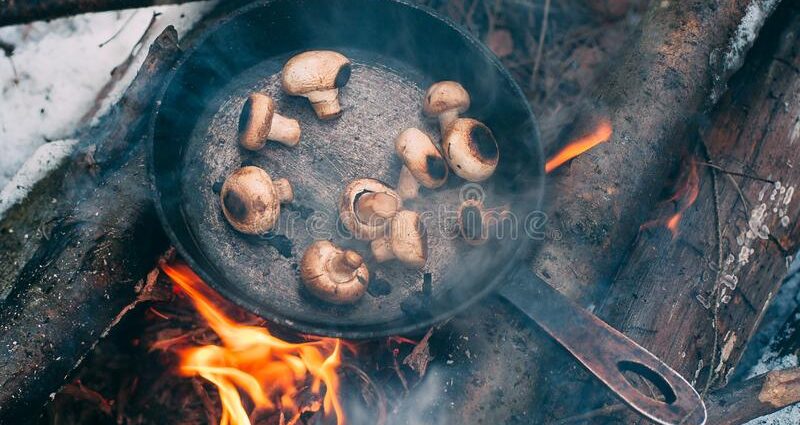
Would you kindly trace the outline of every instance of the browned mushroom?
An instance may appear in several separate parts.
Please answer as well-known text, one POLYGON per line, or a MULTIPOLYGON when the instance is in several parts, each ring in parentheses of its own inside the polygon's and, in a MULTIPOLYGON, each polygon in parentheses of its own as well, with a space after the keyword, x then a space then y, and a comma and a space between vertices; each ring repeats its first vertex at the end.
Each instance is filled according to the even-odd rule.
POLYGON ((439 118, 441 135, 444 135, 451 124, 462 113, 469 109, 470 103, 470 96, 463 86, 457 82, 453 81, 442 81, 434 84, 429 88, 424 99, 423 110, 426 115, 439 118))
POLYGON ((499 159, 499 149, 496 141, 490 129, 482 123, 474 119, 468 118, 459 118, 453 122, 444 137, 443 142, 443 148, 444 156, 453 171, 459 176, 471 182, 479 182, 487 179, 495 172, 499 159))
POLYGON ((260 168, 253 166, 247 166, 237 170, 226 179, 221 189, 220 196, 223 213, 229 223, 237 230, 245 234, 260 235, 265 233, 273 228, 279 216, 281 203, 290 203, 293 199, 293 190, 287 179, 272 180, 268 173, 260 168))
POLYGON ((390 235, 371 241, 371 249, 375 258, 379 262, 384 262, 395 258, 406 265, 417 268, 423 268, 427 260, 428 250, 427 233, 419 215, 413 211, 405 210, 397 213, 391 221, 390 235))
POLYGON ((243 105, 239 120, 239 144, 247 150, 258 150, 264 147, 268 140, 273 140, 288 146, 294 146, 298 144, 301 136, 301 130, 297 120, 284 117, 275 112, 275 103, 272 98, 260 93, 252 93, 243 105))
POLYGON ((306 251, 302 257, 300 271, 301 278, 306 288, 317 297, 328 302, 336 304, 352 304, 363 296, 369 284, 369 273, 367 267, 362 258, 357 252, 350 250, 345 250, 328 241, 315 241, 306 251))
POLYGON ((497 237, 504 220, 508 217, 510 213, 507 207, 502 207, 487 209, 480 200, 474 199, 468 199, 460 205, 457 215, 457 224, 459 232, 465 241, 467 243, 474 246, 481 245, 487 242, 490 237, 497 237))
POLYGON ((340 219, 344 227, 356 238, 360 240, 371 240, 383 236, 391 219, 402 206, 402 200, 396 192, 380 181, 368 178, 353 180, 344 189, 340 197, 339 206, 340 219))
POLYGON ((349 59, 337 52, 331 51, 307 51, 291 58, 285 65, 282 72, 282 87, 288 94, 308 98, 317 115, 321 119, 326 120, 338 117, 342 113, 338 98, 339 89, 348 83, 351 73, 351 65, 349 59))
POLYGON ((395 148, 398 155, 403 161, 404 165, 401 171, 398 183, 397 190, 402 199, 411 199, 417 197, 420 184, 426 188, 433 189, 440 187, 445 183, 448 175, 448 167, 442 155, 429 137, 419 129, 409 128, 401 133, 395 140, 395 148))

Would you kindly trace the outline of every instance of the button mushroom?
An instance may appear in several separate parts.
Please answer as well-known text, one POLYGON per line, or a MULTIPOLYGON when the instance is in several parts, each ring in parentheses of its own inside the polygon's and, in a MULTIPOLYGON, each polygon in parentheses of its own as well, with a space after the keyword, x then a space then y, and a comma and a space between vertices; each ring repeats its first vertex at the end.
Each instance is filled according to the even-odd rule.
POLYGON ((263 148, 268 140, 276 141, 288 146, 294 146, 299 143, 301 131, 298 121, 284 117, 275 112, 275 103, 272 98, 260 93, 253 93, 248 98, 241 109, 238 128, 240 145, 246 149, 255 151, 263 148))
POLYGON ((460 83, 453 81, 442 81, 434 84, 429 88, 424 99, 423 110, 427 116, 439 118, 441 134, 444 135, 451 124, 458 116, 469 108, 470 104, 470 97, 468 93, 460 83))
POLYGON ((318 298, 334 304, 351 304, 363 297, 369 282, 369 273, 367 267, 362 258, 357 252, 350 250, 345 250, 328 241, 314 241, 305 252, 301 261, 300 274, 305 287, 318 298))
POLYGON ((391 218, 402 208, 402 200, 396 192, 380 181, 368 178, 353 180, 344 189, 340 197, 339 205, 340 219, 345 228, 356 238, 360 240, 371 240, 383 236, 391 218))
POLYGON ((261 235, 272 229, 277 221, 280 211, 280 204, 293 201, 293 190, 287 179, 272 180, 268 173, 260 168, 253 166, 247 166, 237 170, 226 179, 220 191, 220 196, 223 214, 229 223, 239 232, 255 235, 261 235))
POLYGON ((421 131, 415 128, 409 128, 401 133, 395 141, 396 152, 403 161, 404 165, 401 171, 397 189, 400 196, 403 200, 417 197, 420 184, 426 188, 433 189, 440 187, 445 183, 448 175, 448 167, 442 155, 429 137, 421 131))
POLYGON ((499 151, 497 143, 490 129, 482 123, 474 119, 468 118, 459 118, 453 122, 444 137, 443 144, 444 156, 450 166, 457 175, 471 182, 479 182, 487 179, 493 174, 497 166, 499 158, 499 151))
POLYGON ((318 117, 324 120, 332 119, 340 116, 341 110, 338 98, 339 89, 348 83, 351 73, 351 62, 343 55, 333 51, 308 51, 292 57, 285 65, 282 72, 282 87, 288 94, 308 98, 318 117))
POLYGON ((472 199, 468 199, 460 205, 457 215, 457 224, 459 232, 467 244, 475 246, 483 244, 487 242, 490 236, 497 236, 500 232, 500 227, 510 212, 506 207, 502 207, 490 209, 486 209, 480 200, 472 199))
POLYGON ((371 251, 378 262, 384 262, 395 258, 408 266, 422 268, 426 264, 428 254, 427 233, 419 215, 413 211, 405 210, 397 213, 391 221, 390 235, 371 241, 371 251))

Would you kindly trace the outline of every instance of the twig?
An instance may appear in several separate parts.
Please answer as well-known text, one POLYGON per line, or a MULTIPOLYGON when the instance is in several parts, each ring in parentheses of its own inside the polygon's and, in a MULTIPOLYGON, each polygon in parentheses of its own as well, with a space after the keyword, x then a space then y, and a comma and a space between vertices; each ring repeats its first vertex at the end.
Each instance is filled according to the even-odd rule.
POLYGON ((608 416, 627 409, 627 407, 623 404, 613 404, 578 415, 573 416, 559 420, 553 423, 553 425, 563 425, 573 423, 586 421, 601 416, 608 416))
POLYGON ((731 171, 709 162, 698 162, 699 165, 701 165, 716 169, 726 174, 736 176, 743 177, 772 184, 775 184, 775 181, 770 179, 764 178, 749 174, 731 171))
POLYGON ((116 38, 127 26, 138 13, 138 11, 134 11, 116 32, 109 38, 103 42, 98 45, 99 48, 101 48, 116 38))
POLYGON ((92 106, 81 118, 79 126, 87 124, 95 115, 99 111, 104 100, 123 77, 133 63, 136 56, 143 44, 150 34, 154 27, 155 22, 160 13, 154 11, 151 19, 141 36, 132 47, 129 54, 123 62, 115 67, 111 72, 111 77, 107 83, 103 86, 96 96, 92 106))
POLYGON ((536 78, 537 73, 540 66, 541 57, 543 52, 544 41, 546 34, 548 24, 548 20, 550 9, 551 0, 545 0, 544 9, 540 33, 539 36, 537 48, 532 75, 533 78, 536 78))

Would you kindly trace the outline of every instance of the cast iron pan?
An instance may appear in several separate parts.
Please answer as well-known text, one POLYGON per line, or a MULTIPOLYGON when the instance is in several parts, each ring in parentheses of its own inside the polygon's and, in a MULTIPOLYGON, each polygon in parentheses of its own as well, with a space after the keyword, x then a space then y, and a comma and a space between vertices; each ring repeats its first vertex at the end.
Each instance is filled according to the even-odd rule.
POLYGON ((152 123, 151 170, 158 212, 168 235, 190 266, 214 288, 234 302, 270 320, 306 333, 351 338, 365 338, 406 333, 434 324, 458 312, 498 287, 500 294, 526 313, 635 410, 662 424, 703 424, 706 411, 696 391, 679 375, 641 347, 567 299, 519 265, 534 246, 543 186, 543 163, 536 121, 522 92, 496 58, 473 36, 429 11, 398 0, 277 0, 256 2, 238 10, 207 31, 179 61, 167 82, 152 123), (490 180, 478 184, 467 183, 453 174, 444 188, 422 192, 420 198, 403 206, 421 212, 428 231, 430 256, 425 269, 416 272, 394 263, 378 264, 368 258, 369 245, 349 237, 338 222, 337 199, 346 181, 367 176, 395 185, 402 165, 393 150, 393 139, 405 128, 417 127, 438 139, 437 123, 422 116, 421 103, 426 87, 439 80, 458 80, 471 94, 472 105, 466 115, 480 120, 495 132, 500 151, 499 168, 490 180), (256 165, 268 171, 273 178, 286 178, 294 185, 295 201, 283 207, 278 225, 268 236, 248 237, 234 231, 221 214, 218 191, 226 176, 243 165, 256 165), (303 289, 298 272, 298 261, 307 247, 321 238, 366 254, 371 277, 370 292, 354 306, 338 307, 316 300, 303 289), (344 114, 334 121, 318 121, 306 99, 287 96, 280 89, 279 74, 284 63, 299 51, 332 49, 347 55, 353 63, 351 79, 339 92, 344 114), (300 144, 292 149, 273 142, 257 153, 240 149, 236 141, 238 117, 247 95, 256 90, 273 96, 282 115, 300 120, 303 133, 300 144), (455 212, 462 200, 479 196, 487 206, 508 206, 516 219, 503 237, 479 247, 468 247, 454 232, 455 212), (629 371, 650 380, 663 393, 662 401, 643 395, 622 374, 629 371))

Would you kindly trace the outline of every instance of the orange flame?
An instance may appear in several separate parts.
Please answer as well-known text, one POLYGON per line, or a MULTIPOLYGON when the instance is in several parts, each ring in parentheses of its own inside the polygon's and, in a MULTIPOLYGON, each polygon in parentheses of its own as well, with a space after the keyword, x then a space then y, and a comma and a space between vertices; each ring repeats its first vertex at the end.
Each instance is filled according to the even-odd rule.
POLYGON ((545 173, 549 173, 570 160, 580 155, 601 143, 607 142, 610 138, 613 132, 610 121, 604 120, 597 125, 597 127, 588 134, 577 139, 571 142, 554 156, 545 163, 545 173))
POLYGON ((673 196, 670 201, 678 203, 678 211, 666 221, 666 226, 672 233, 674 238, 678 235, 680 222, 683 214, 696 200, 699 194, 699 178, 695 161, 690 161, 689 171, 684 184, 673 196))
POLYGON ((696 162, 691 160, 683 178, 681 185, 667 202, 674 202, 678 211, 665 219, 658 219, 648 222, 640 227, 643 229, 663 224, 672 234, 673 239, 677 237, 679 233, 679 226, 684 213, 690 207, 694 204, 699 194, 700 185, 696 162))
POLYGON ((217 386, 222 406, 220 425, 250 425, 251 421, 246 411, 240 392, 244 392, 254 404, 256 409, 286 413, 292 418, 288 423, 295 423, 300 419, 301 409, 296 400, 300 390, 307 386, 310 393, 320 396, 324 388, 322 408, 326 418, 335 415, 337 425, 344 425, 346 420, 339 397, 340 383, 337 370, 341 364, 341 340, 333 338, 322 338, 302 343, 290 343, 275 337, 264 327, 243 325, 235 322, 210 300, 216 296, 188 266, 181 264, 162 264, 161 268, 190 298, 199 312, 222 341, 222 346, 210 345, 188 348, 180 352, 180 373, 186 376, 200 376, 217 386))

